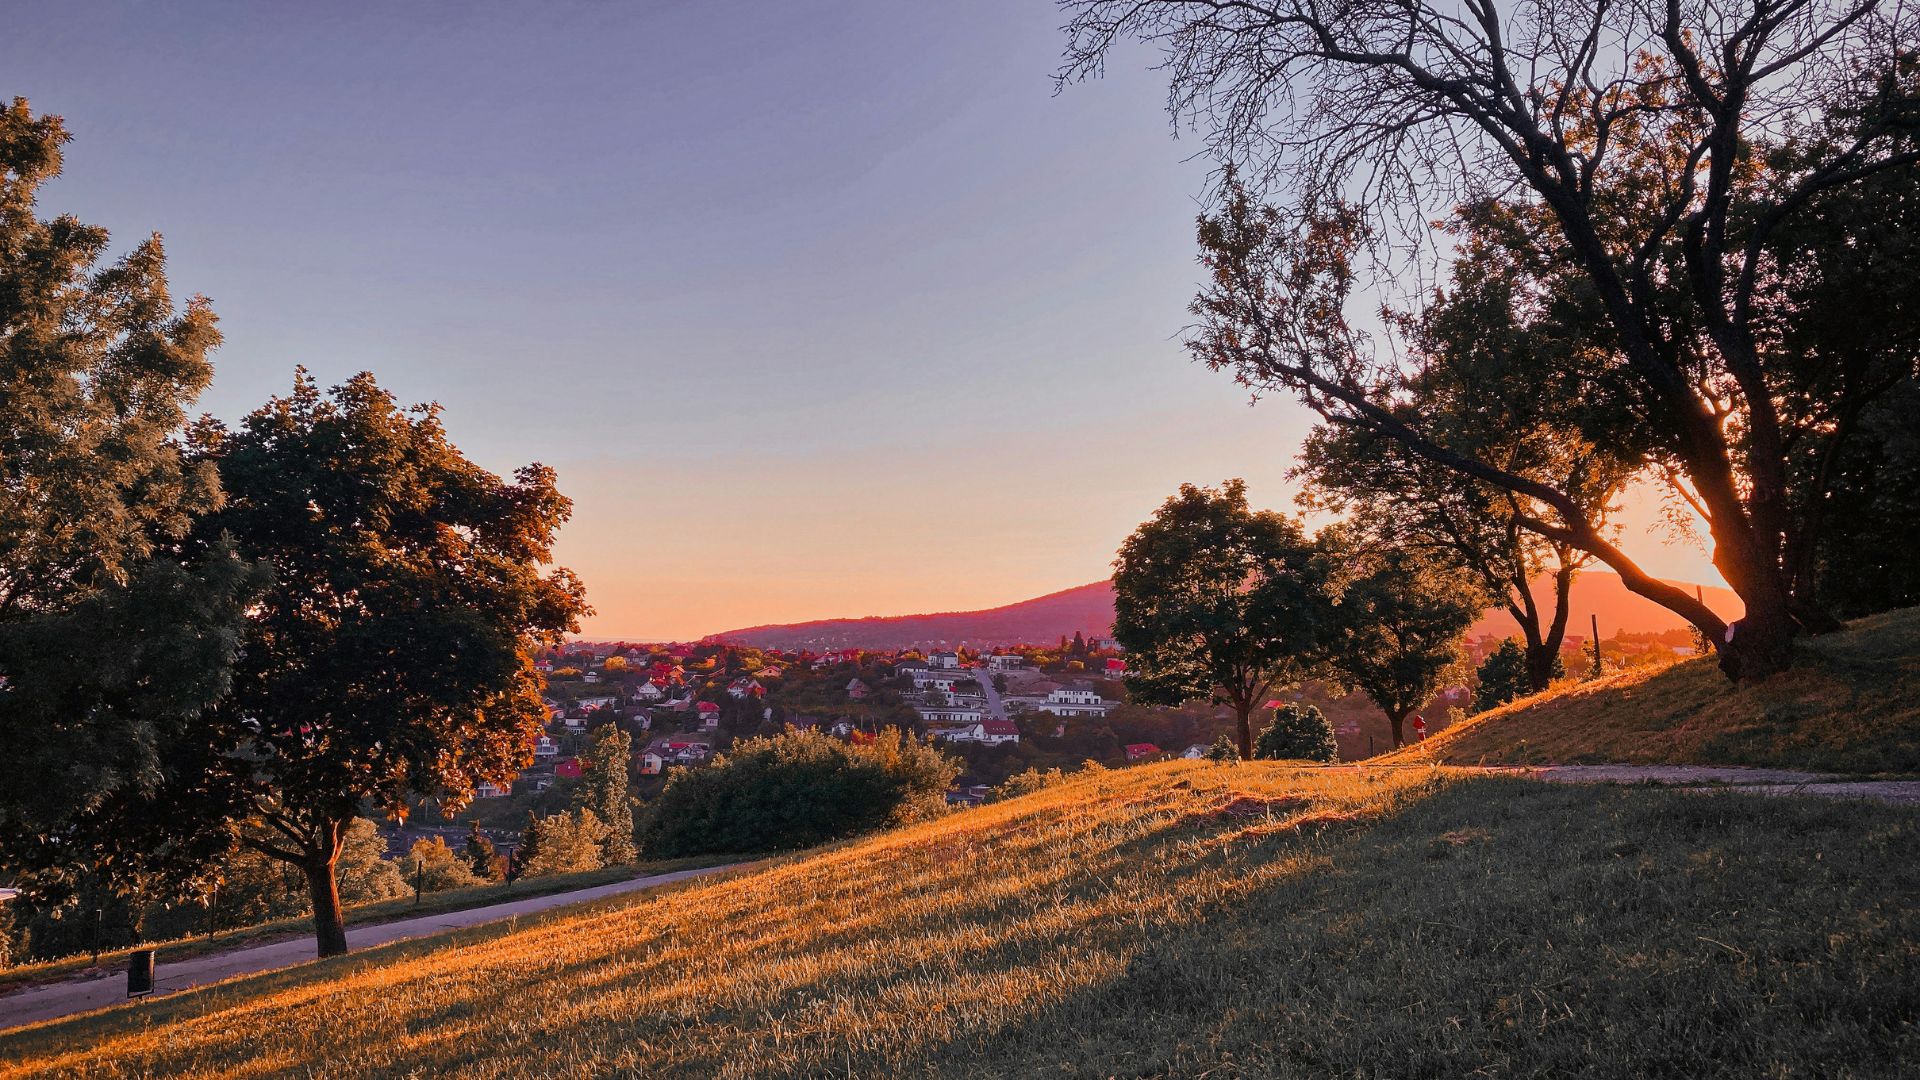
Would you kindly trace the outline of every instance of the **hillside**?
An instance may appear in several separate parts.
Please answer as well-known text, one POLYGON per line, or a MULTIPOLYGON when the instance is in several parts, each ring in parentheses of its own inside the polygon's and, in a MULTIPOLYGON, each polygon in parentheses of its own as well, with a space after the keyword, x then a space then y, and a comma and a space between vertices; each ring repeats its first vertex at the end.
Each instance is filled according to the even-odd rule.
MULTIPOLYGON (((967 612, 835 619, 751 627, 714 634, 708 638, 764 648, 827 650, 845 648, 890 649, 966 643, 977 645, 1051 642, 1079 631, 1090 637, 1106 637, 1113 621, 1112 585, 1104 580, 1002 607, 967 612)), ((1588 571, 1576 579, 1571 598, 1575 615, 1568 632, 1583 636, 1589 633, 1589 615, 1598 614, 1603 637, 1620 632, 1654 632, 1686 626, 1678 616, 1628 591, 1617 574, 1588 571)), ((1492 609, 1471 629, 1470 636, 1504 637, 1517 632, 1512 618, 1500 609, 1492 609)), ((1709 606, 1726 615, 1737 615, 1742 606, 1732 591, 1716 587, 1704 589, 1709 606)), ((1534 588, 1544 601, 1551 595, 1544 578, 1534 588)), ((1692 583, 1674 582, 1690 589, 1692 583)))
POLYGON ((1708 657, 1661 669, 1638 671, 1549 691, 1469 719, 1385 760, 1436 760, 1449 763, 1677 763, 1767 766, 1849 772, 1920 772, 1920 609, 1904 609, 1857 621, 1840 633, 1803 641, 1797 666, 1760 684, 1734 686, 1708 657))
POLYGON ((1084 775, 1044 791, 694 886, 413 942, 0 1036, 0 1076, 422 1075, 507 1076, 1558 1076, 1894 1076, 1920 1053, 1913 965, 1920 952, 1920 816, 1903 807, 1632 788, 1563 786, 1426 769, 1324 769, 1180 762, 1084 775))
POLYGON ((1079 631, 1089 637, 1105 637, 1110 631, 1113 615, 1112 584, 1101 581, 1000 607, 976 611, 897 616, 832 619, 793 624, 758 626, 711 635, 709 639, 767 648, 827 650, 845 648, 890 649, 966 643, 977 645, 1051 642, 1079 631))

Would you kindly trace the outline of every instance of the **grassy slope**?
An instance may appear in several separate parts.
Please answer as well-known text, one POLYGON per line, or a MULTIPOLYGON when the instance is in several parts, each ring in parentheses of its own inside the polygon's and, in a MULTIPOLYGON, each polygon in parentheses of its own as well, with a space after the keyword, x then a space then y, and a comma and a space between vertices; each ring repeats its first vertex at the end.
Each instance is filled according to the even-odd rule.
POLYGON ((1523 699, 1449 728, 1420 745, 1383 760, 1436 760, 1448 763, 1674 763, 1764 766, 1850 772, 1920 772, 1920 609, 1905 609, 1858 621, 1843 632, 1802 642, 1800 661, 1789 671, 1752 687, 1729 684, 1711 659, 1699 659, 1656 671, 1632 672, 1523 699))
MULTIPOLYGON (((737 861, 737 855, 670 860, 525 879, 512 884, 497 883, 426 893, 417 904, 410 893, 401 898, 350 905, 345 912, 345 924, 351 928, 469 909, 609 884, 640 876, 737 861)), ((158 965, 292 938, 309 937, 314 933, 311 916, 305 915, 223 930, 213 936, 196 936, 142 943, 141 948, 156 948, 158 965)), ((0 994, 19 986, 65 979, 93 968, 122 971, 132 947, 103 950, 97 963, 89 953, 0 968, 0 994)))
POLYGON ((380 950, 0 1037, 0 1075, 720 1075, 977 1075, 1456 1076, 1484 1067, 1493 1075, 1894 1075, 1919 1052, 1920 815, 1891 806, 1628 788, 1561 786, 1423 770, 1327 770, 1179 762, 1086 776, 1034 795, 840 846, 730 878, 380 950))

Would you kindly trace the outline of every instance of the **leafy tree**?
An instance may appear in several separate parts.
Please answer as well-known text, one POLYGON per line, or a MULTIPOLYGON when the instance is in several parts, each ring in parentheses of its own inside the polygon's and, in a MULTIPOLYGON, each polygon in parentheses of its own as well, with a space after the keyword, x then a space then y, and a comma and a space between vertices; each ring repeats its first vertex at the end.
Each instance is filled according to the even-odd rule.
POLYGON ((1484 610, 1484 598, 1471 578, 1427 553, 1390 549, 1358 554, 1359 571, 1345 584, 1338 609, 1338 633, 1332 663, 1347 683, 1363 692, 1388 716, 1395 746, 1404 745, 1404 720, 1460 673, 1466 659, 1461 637, 1484 610))
POLYGON ((221 491, 214 471, 184 458, 173 437, 213 372, 208 357, 220 340, 213 311, 201 296, 177 308, 169 291, 162 240, 152 235, 116 261, 107 262, 108 232, 65 215, 44 221, 35 214, 38 189, 61 173, 66 131, 59 117, 33 114, 23 98, 0 108, 0 745, 0 862, 38 874, 21 884, 55 893, 110 858, 121 879, 164 871, 189 879, 200 875, 213 851, 175 836, 164 821, 135 813, 177 766, 165 756, 169 743, 227 691, 241 611, 262 580, 220 545, 189 552, 184 542, 196 517, 217 508, 221 491))
POLYGON ((418 874, 424 891, 439 891, 477 886, 487 879, 478 874, 438 835, 417 840, 410 848, 401 868, 409 877, 418 874))
POLYGON ((482 780, 505 783, 526 763, 547 719, 531 657, 542 643, 556 644, 585 609, 581 586, 565 569, 543 574, 555 531, 571 511, 544 466, 527 466, 508 482, 473 465, 448 441, 435 406, 403 410, 365 373, 324 395, 302 371, 290 395, 270 401, 231 432, 209 421, 194 431, 195 460, 217 465, 229 501, 203 523, 209 535, 230 536, 243 556, 272 566, 274 584, 251 610, 233 693, 202 727, 204 782, 176 791, 180 811, 230 827, 240 844, 299 866, 309 881, 320 955, 346 951, 335 872, 349 822, 368 804, 399 817, 415 798, 432 796, 456 810, 482 780))
POLYGON ((340 849, 335 866, 338 884, 337 896, 342 903, 368 903, 407 895, 412 889, 398 864, 386 857, 387 842, 371 819, 356 817, 345 822, 340 831, 340 849))
POLYGON ((1255 748, 1255 757, 1264 760, 1302 760, 1333 762, 1338 760, 1338 743, 1332 723, 1313 704, 1303 707, 1296 703, 1284 703, 1274 710, 1273 720, 1259 735, 1255 748))
POLYGON ((1031 767, 1009 777, 990 791, 988 801, 999 802, 1033 793, 1064 781, 1066 777, 1059 768, 1051 768, 1044 771, 1036 767, 1031 767))
MULTIPOLYGON (((1485 711, 1514 700, 1534 690, 1530 676, 1528 655, 1514 638, 1507 638, 1480 664, 1474 703, 1475 712, 1485 711)), ((1564 660, 1557 655, 1549 678, 1557 679, 1565 676, 1564 660)))
MULTIPOLYGON (((1801 349, 1784 327, 1806 314, 1775 296, 1805 296, 1788 236, 1828 203, 1876 199, 1875 180, 1916 176, 1920 9, 1865 0, 1803 0, 1622 6, 1597 0, 1458 8, 1432 1, 1328 5, 1308 0, 1223 5, 1202 0, 1060 0, 1070 14, 1066 79, 1096 74, 1115 41, 1143 38, 1165 48, 1172 112, 1201 126, 1209 149, 1244 176, 1255 196, 1235 190, 1201 228, 1209 284, 1196 302, 1195 354, 1258 390, 1290 391, 1334 422, 1372 430, 1465 477, 1512 492, 1528 505, 1527 528, 1592 555, 1618 572, 1630 589, 1688 618, 1715 643, 1730 678, 1762 678, 1787 666, 1793 636, 1836 626, 1795 571, 1821 547, 1827 486, 1855 434, 1837 418, 1864 409, 1898 383, 1871 374, 1912 364, 1913 337, 1887 336, 1864 350, 1801 349), (1362 272, 1435 252, 1426 223, 1461 209, 1536 270, 1584 291, 1605 317, 1606 348, 1581 357, 1610 430, 1634 420, 1646 462, 1707 520, 1716 565, 1746 606, 1737 633, 1686 591, 1657 580, 1616 547, 1568 491, 1480 456, 1392 409, 1401 380, 1343 313, 1362 272), (1254 207, 1270 191, 1280 208, 1254 207)), ((1905 314, 1912 273, 1876 273, 1852 302, 1905 314)), ((1858 234, 1834 237, 1833 251, 1860 251, 1858 234)))
POLYGON ((607 837, 607 827, 590 809, 580 808, 570 812, 552 815, 538 820, 528 832, 533 852, 523 860, 522 877, 535 877, 597 869, 605 865, 602 854, 607 837))
POLYGON ((959 763, 933 747, 889 727, 868 743, 843 742, 821 732, 791 730, 776 736, 744 740, 703 768, 675 771, 652 806, 643 827, 644 847, 649 855, 668 857, 715 852, 744 853, 803 848, 887 826, 925 819, 945 812, 945 793, 959 772, 959 763))
POLYGON ((635 830, 629 779, 632 745, 629 734, 615 726, 610 725, 599 729, 589 750, 582 784, 576 791, 577 804, 582 808, 591 810, 606 827, 606 837, 603 847, 603 861, 607 866, 636 863, 635 830))
POLYGON ((1123 543, 1114 567, 1115 613, 1113 636, 1127 649, 1130 671, 1125 681, 1133 701, 1173 706, 1202 695, 1232 707, 1237 719, 1241 757, 1253 756, 1252 712, 1276 686, 1303 679, 1321 657, 1332 618, 1325 569, 1318 552, 1294 521, 1275 512, 1249 510, 1243 481, 1235 479, 1219 490, 1186 485, 1123 543))
POLYGON ((479 880, 497 880, 500 876, 497 865, 498 856, 494 844, 481 830, 478 820, 470 822, 470 829, 462 849, 462 855, 470 872, 479 880))
POLYGON ((1222 734, 1215 739, 1208 749, 1206 756, 1208 760, 1218 764, 1237 763, 1241 756, 1241 751, 1238 745, 1229 736, 1222 734))

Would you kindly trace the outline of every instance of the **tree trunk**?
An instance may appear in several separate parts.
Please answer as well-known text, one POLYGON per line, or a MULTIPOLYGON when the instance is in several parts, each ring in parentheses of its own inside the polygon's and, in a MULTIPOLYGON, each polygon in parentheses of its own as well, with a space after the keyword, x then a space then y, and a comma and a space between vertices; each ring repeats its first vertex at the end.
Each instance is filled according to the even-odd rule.
POLYGON ((1253 707, 1249 704, 1236 707, 1239 746, 1241 759, 1249 761, 1254 759, 1252 727, 1250 718, 1253 707))
POLYGON ((1409 712, 1388 713, 1394 749, 1401 748, 1404 744, 1404 721, 1409 712))
POLYGON ((308 880, 312 905, 318 957, 322 958, 347 954, 348 950, 342 907, 340 903, 335 872, 337 854, 331 858, 311 857, 302 867, 308 880))
POLYGON ((1793 641, 1801 629, 1791 613, 1789 603, 1783 600, 1778 604, 1749 600, 1745 616, 1726 627, 1729 639, 1718 643, 1721 670, 1735 682, 1758 680, 1786 669, 1790 662, 1793 641))

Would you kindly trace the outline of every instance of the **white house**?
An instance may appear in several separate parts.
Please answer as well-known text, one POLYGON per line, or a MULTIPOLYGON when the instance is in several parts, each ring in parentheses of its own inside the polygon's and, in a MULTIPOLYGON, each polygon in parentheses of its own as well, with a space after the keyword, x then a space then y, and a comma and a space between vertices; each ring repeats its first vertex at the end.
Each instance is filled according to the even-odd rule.
POLYGON ((956 651, 937 651, 930 654, 928 658, 929 667, 937 669, 957 669, 961 667, 960 657, 956 651))
POLYGON ((658 751, 650 749, 641 755, 641 763, 640 772, 644 775, 658 775, 663 772, 667 759, 658 751))
POLYGON ((1025 658, 1018 654, 995 654, 988 657, 987 664, 989 670, 996 671, 1018 670, 1024 667, 1025 658))
POLYGON ((649 679, 634 689, 634 696, 642 701, 655 702, 662 700, 666 695, 664 690, 649 679))
POLYGON ((709 702, 699 702, 696 707, 702 730, 711 731, 718 729, 721 713, 720 707, 716 704, 709 702))
POLYGON ((977 705, 951 704, 949 705, 921 705, 915 707, 923 722, 931 724, 949 724, 972 725, 980 723, 984 717, 984 710, 977 705))
POLYGON ((947 732, 942 735, 947 741, 964 742, 976 742, 988 745, 998 745, 1004 743, 1017 743, 1020 737, 1017 727, 1010 721, 984 720, 959 729, 947 732))
POLYGON ((1046 698, 1035 705, 1037 709, 1062 717, 1104 717, 1112 707, 1113 703, 1107 701, 1089 687, 1071 686, 1054 689, 1046 698))

